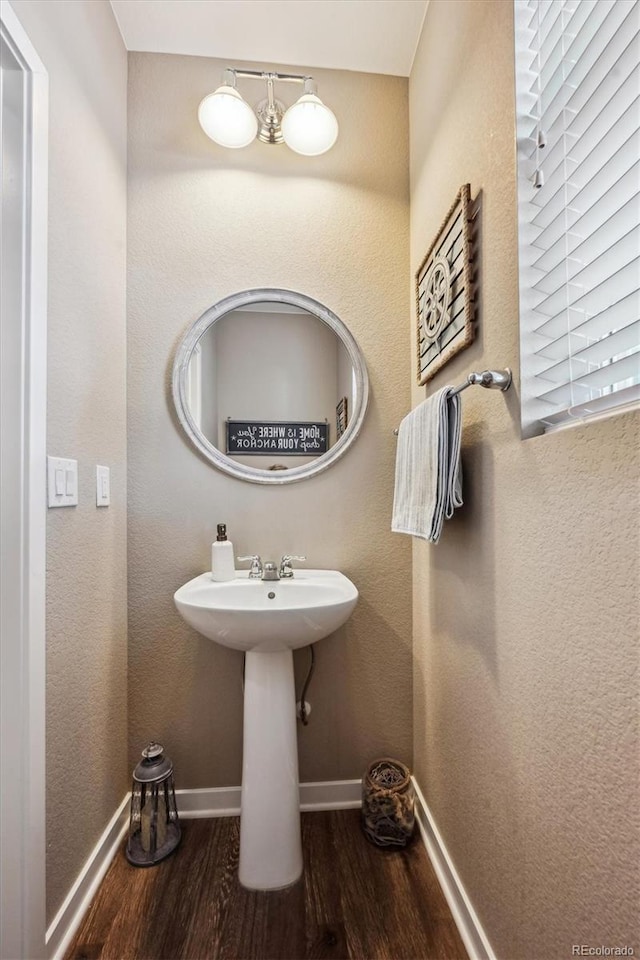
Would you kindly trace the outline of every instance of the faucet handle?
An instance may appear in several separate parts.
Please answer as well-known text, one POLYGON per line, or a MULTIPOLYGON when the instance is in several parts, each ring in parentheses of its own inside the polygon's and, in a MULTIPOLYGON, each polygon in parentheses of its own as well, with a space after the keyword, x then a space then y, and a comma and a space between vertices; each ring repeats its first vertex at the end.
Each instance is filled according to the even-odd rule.
POLYGON ((294 571, 292 565, 292 561, 303 562, 307 560, 306 556, 284 555, 281 560, 280 567, 280 578, 292 578, 294 575, 294 571))
POLYGON ((238 562, 249 561, 251 564, 249 572, 249 579, 259 579, 262 577, 263 567, 261 557, 258 555, 248 555, 250 556, 237 557, 238 562))

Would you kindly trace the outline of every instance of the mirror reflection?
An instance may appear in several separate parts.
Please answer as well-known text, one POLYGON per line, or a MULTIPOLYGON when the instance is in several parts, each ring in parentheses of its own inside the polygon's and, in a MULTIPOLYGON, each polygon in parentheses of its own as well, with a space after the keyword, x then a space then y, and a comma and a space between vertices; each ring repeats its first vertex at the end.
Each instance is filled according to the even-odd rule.
POLYGON ((185 397, 192 421, 210 444, 238 464, 269 471, 287 470, 312 463, 332 448, 344 433, 351 421, 357 389, 356 374, 348 351, 338 334, 317 316, 291 303, 259 301, 247 303, 228 312, 204 329, 194 346, 186 370, 185 397))

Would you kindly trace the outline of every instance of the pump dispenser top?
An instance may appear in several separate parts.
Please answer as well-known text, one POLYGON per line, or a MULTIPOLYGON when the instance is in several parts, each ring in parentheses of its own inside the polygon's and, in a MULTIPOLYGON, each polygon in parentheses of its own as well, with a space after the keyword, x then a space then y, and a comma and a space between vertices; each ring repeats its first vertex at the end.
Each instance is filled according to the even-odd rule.
POLYGON ((235 574, 234 553, 233 544, 227 539, 226 524, 220 522, 217 526, 217 539, 213 542, 211 552, 211 576, 213 581, 223 582, 235 579, 235 574))

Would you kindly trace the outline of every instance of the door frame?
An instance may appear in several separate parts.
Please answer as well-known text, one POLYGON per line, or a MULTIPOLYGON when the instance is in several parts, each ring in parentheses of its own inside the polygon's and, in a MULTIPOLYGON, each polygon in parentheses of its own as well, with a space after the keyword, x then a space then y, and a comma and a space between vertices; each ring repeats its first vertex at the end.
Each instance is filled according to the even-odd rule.
POLYGON ((0 615, 2 715, 0 753, 2 768, 1 855, 0 859, 1 911, 0 958, 23 957, 38 960, 46 956, 45 711, 46 429, 47 316, 48 148, 48 73, 8 0, 0 4, 0 32, 23 74, 16 140, 21 149, 23 190, 13 208, 22 226, 22 257, 16 257, 17 269, 10 271, 13 281, 12 309, 2 322, 12 345, 12 361, 2 360, 4 375, 11 361, 10 415, 2 415, 3 453, 10 452, 2 466, 2 581, 3 603, 0 615))

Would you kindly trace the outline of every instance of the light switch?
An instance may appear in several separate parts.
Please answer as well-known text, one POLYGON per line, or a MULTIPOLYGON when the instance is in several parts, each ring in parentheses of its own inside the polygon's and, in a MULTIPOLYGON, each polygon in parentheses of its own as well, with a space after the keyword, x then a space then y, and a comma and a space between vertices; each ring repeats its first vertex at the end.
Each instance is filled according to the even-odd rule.
POLYGON ((48 490, 48 507, 59 507, 74 506, 78 504, 78 465, 76 460, 47 456, 48 490))
POLYGON ((65 470, 65 488, 64 492, 67 496, 71 496, 75 495, 77 474, 77 465, 75 469, 67 467, 65 470))
POLYGON ((98 507, 110 505, 110 468, 105 466, 98 465, 96 468, 96 504, 98 507))

